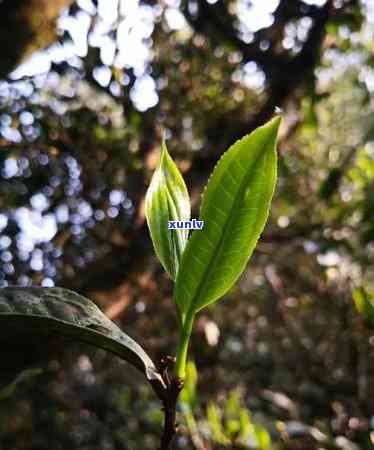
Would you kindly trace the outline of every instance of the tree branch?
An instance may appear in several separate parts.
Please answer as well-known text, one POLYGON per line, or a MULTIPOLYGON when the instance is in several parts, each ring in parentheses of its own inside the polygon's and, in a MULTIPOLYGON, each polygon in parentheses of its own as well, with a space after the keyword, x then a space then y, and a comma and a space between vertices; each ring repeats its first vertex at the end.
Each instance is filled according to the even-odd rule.
POLYGON ((0 5, 0 44, 1 50, 0 78, 4 78, 20 63, 36 51, 44 48, 51 44, 56 38, 56 21, 62 9, 69 6, 73 0, 4 0, 0 5))

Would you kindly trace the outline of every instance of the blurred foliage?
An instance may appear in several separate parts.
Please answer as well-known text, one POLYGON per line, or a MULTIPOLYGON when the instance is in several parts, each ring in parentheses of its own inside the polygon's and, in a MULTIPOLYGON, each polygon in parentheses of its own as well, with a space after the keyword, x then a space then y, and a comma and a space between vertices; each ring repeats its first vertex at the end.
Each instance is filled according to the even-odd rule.
POLYGON ((357 311, 362 315, 369 326, 374 326, 374 302, 373 295, 367 292, 364 288, 360 288, 356 288, 353 292, 353 298, 357 311))
MULTIPOLYGON (((373 4, 368 1, 224 1, 187 0, 160 2, 98 1, 80 0, 61 12, 55 42, 0 82, 0 285, 60 285, 90 296, 155 358, 174 353, 177 336, 170 284, 156 260, 144 221, 144 194, 157 163, 160 140, 165 132, 169 149, 188 182, 195 217, 203 184, 219 157, 233 141, 269 118, 277 105, 285 111, 280 146, 279 180, 269 222, 248 269, 218 308, 199 314, 191 348, 199 375, 199 397, 193 389, 197 381, 192 367, 182 399, 180 420, 182 432, 175 448, 217 449, 269 444, 278 449, 372 449, 374 440, 374 334, 365 320, 365 306, 374 288, 374 109, 373 4), (244 441, 261 432, 266 444, 244 441)), ((155 449, 162 417, 156 398, 129 367, 99 351, 67 341, 62 345, 49 344, 52 349, 40 375, 24 379, 13 374, 12 396, 3 399, 0 406, 0 448, 21 450, 42 449, 155 449)))
POLYGON ((270 435, 265 428, 258 424, 252 422, 248 409, 241 407, 240 394, 239 390, 231 390, 227 395, 227 399, 222 406, 210 399, 206 407, 206 417, 197 423, 195 416, 196 412, 201 409, 198 399, 198 394, 196 389, 197 383, 197 370, 194 363, 190 361, 187 366, 186 374, 187 378, 187 382, 185 388, 181 394, 181 405, 182 411, 186 418, 187 431, 190 435, 192 440, 197 448, 207 448, 208 444, 203 441, 206 440, 223 447, 236 448, 256 448, 262 450, 267 450, 271 448, 271 439, 270 435))
POLYGON ((26 382, 34 377, 38 375, 42 372, 42 369, 34 368, 28 368, 30 369, 26 369, 19 374, 13 381, 4 387, 0 390, 0 400, 3 401, 8 398, 11 398, 14 394, 17 387, 20 383, 26 382))

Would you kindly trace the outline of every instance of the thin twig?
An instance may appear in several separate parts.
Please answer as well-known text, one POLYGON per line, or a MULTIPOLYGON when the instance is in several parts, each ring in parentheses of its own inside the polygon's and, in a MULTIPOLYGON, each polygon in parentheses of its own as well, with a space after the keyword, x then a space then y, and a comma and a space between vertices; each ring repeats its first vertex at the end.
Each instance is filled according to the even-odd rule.
POLYGON ((183 381, 179 378, 175 376, 170 376, 168 372, 168 368, 170 365, 175 363, 175 357, 167 356, 162 358, 159 367, 159 372, 162 378, 163 384, 157 383, 151 383, 156 394, 162 402, 164 414, 164 428, 161 440, 161 445, 160 450, 172 450, 172 446, 177 432, 176 417, 176 408, 179 395, 183 387, 183 381))

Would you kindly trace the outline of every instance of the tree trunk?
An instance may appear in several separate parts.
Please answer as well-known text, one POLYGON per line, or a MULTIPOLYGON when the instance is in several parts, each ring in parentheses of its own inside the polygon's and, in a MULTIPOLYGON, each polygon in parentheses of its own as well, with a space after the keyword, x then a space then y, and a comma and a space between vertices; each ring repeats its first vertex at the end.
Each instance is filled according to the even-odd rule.
POLYGON ((5 78, 18 64, 22 62, 34 52, 46 47, 56 39, 56 21, 62 9, 69 6, 73 0, 3 0, 0 4, 0 46, 1 50, 0 61, 0 78, 5 78))

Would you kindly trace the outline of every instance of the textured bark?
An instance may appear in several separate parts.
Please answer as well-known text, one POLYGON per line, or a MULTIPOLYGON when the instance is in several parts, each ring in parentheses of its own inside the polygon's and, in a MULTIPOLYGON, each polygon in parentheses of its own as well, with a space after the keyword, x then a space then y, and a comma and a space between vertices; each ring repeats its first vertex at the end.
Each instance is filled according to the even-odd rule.
POLYGON ((36 51, 45 48, 56 39, 56 21, 62 9, 70 5, 73 0, 4 0, 0 5, 0 46, 1 50, 0 59, 0 78, 4 78, 20 63, 36 51))

